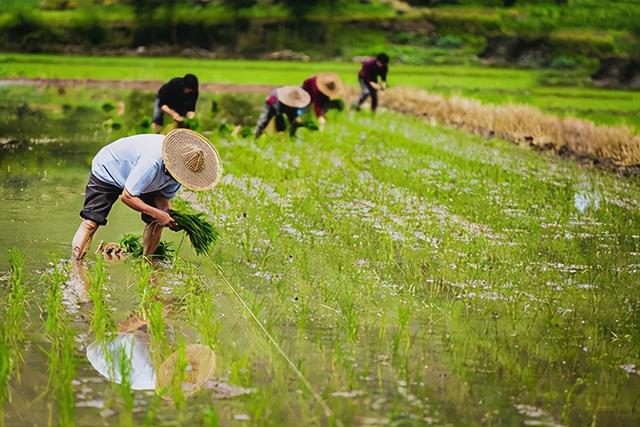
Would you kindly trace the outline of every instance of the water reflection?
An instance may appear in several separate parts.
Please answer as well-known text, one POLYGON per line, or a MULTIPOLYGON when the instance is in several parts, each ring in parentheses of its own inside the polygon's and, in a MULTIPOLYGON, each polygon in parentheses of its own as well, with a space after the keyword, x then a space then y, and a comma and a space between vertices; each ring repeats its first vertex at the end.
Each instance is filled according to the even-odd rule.
POLYGON ((129 374, 128 382, 133 390, 156 390, 156 376, 151 357, 149 346, 150 338, 148 332, 137 330, 132 332, 120 333, 110 342, 105 344, 94 342, 89 345, 86 352, 88 360, 96 371, 109 380, 119 384, 123 382, 122 375, 124 371, 129 374), (129 360, 130 368, 124 368, 121 364, 123 352, 129 360))
POLYGON ((574 201, 574 205, 577 210, 582 214, 586 212, 590 207, 596 210, 599 209, 601 200, 600 195, 591 185, 589 182, 583 181, 575 186, 574 201))

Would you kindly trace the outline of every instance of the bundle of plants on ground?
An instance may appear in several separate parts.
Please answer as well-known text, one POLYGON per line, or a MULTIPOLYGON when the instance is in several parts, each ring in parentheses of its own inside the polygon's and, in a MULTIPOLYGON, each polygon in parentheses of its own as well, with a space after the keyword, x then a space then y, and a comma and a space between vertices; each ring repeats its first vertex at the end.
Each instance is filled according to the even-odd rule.
POLYGON ((207 218, 205 213, 196 211, 184 200, 178 199, 173 202, 173 207, 170 211, 171 216, 188 236, 193 247, 198 255, 204 255, 210 252, 218 238, 219 234, 216 230, 211 222, 207 218))
MULTIPOLYGON (((141 257, 143 253, 143 249, 142 236, 138 234, 129 233, 124 235, 120 241, 120 245, 128 255, 135 257, 141 257)), ((170 259, 173 255, 175 251, 172 242, 161 241, 151 257, 162 260, 170 259)))

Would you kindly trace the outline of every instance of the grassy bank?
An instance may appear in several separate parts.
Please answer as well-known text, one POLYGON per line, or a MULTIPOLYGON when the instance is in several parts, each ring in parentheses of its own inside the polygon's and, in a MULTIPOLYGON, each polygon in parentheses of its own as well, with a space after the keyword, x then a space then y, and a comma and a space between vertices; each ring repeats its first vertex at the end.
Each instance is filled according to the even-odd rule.
MULTIPOLYGON (((426 66, 392 65, 389 77, 390 86, 410 86, 446 95, 459 95, 494 104, 519 103, 533 106, 562 117, 571 116, 589 119, 600 124, 618 125, 623 124, 640 129, 640 94, 636 91, 610 90, 589 87, 583 76, 556 72, 474 66, 426 66)), ((48 55, 0 54, 0 78, 57 78, 163 80, 190 72, 197 74, 202 82, 245 84, 298 84, 312 74, 323 71, 336 71, 347 84, 357 84, 356 77, 359 65, 354 63, 334 62, 299 62, 220 60, 164 58, 60 56, 48 55)))

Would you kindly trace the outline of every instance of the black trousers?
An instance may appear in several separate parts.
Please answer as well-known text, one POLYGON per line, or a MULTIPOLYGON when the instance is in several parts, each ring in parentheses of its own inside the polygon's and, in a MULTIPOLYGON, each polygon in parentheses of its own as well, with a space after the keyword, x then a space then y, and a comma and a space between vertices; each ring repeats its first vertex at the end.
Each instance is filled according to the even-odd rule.
POLYGON ((377 90, 372 87, 368 81, 361 77, 359 77, 359 81, 362 93, 358 101, 358 107, 362 105, 366 101, 367 97, 371 96, 371 110, 375 112, 377 108, 378 103, 378 99, 377 90))
POLYGON ((284 108, 281 106, 279 113, 274 106, 265 103, 265 108, 259 117, 255 132, 255 138, 258 138, 264 131, 268 125, 271 119, 275 117, 275 127, 277 132, 281 132, 286 130, 287 124, 285 120, 285 115, 290 125, 290 135, 294 136, 297 129, 300 125, 296 122, 297 114, 297 109, 291 108, 284 108))

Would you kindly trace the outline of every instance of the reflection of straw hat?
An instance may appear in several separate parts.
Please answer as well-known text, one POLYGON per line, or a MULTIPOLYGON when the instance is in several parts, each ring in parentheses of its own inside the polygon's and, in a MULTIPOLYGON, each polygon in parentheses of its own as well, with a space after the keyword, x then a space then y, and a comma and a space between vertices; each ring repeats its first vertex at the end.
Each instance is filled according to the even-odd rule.
MULTIPOLYGON (((213 374, 216 366, 216 357, 214 352, 207 346, 198 344, 186 345, 185 352, 185 356, 187 364, 184 374, 184 381, 181 386, 182 392, 186 395, 193 394, 199 390, 213 374)), ((158 389, 168 390, 172 383, 173 377, 181 374, 176 372, 176 366, 179 356, 177 351, 173 353, 161 364, 157 377, 158 389)))
POLYGON ((163 145, 163 159, 166 167, 173 177, 181 184, 191 190, 200 191, 212 188, 220 181, 222 174, 222 167, 221 160, 215 148, 205 137, 196 132, 186 129, 176 129, 166 135, 163 145))
POLYGON ((321 92, 332 100, 340 98, 343 96, 344 88, 343 82, 339 76, 335 73, 322 73, 317 75, 316 83, 318 88, 321 92))
POLYGON ((301 88, 296 86, 284 86, 277 89, 276 93, 279 101, 286 105, 290 107, 297 108, 303 108, 307 106, 311 102, 311 98, 308 92, 301 88))

